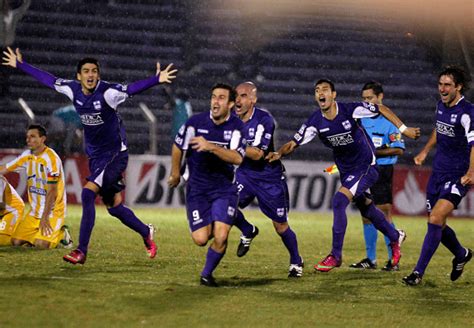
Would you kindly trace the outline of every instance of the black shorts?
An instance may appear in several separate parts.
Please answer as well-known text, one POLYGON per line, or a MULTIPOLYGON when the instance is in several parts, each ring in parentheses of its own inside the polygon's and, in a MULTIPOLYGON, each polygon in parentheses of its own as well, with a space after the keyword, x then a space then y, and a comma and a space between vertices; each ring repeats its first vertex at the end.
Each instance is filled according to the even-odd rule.
POLYGON ((370 188, 371 193, 375 204, 377 205, 388 204, 393 204, 392 190, 392 186, 394 166, 392 165, 380 165, 376 168, 378 168, 379 173, 379 177, 375 184, 370 188))

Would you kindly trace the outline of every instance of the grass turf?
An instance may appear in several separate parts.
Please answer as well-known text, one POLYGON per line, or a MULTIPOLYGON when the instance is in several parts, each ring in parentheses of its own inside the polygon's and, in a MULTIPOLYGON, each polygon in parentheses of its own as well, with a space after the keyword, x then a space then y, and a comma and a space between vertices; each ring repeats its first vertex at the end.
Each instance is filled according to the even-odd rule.
MULTIPOLYGON (((221 288, 208 288, 199 286, 199 275, 205 259, 206 248, 197 247, 191 242, 184 210, 136 209, 136 213, 143 221, 157 225, 158 256, 153 260, 147 259, 141 238, 107 213, 104 208, 99 207, 87 261, 84 266, 74 266, 62 261, 61 257, 68 251, 63 249, 41 251, 29 248, 0 248, 0 327, 143 327, 147 326, 160 327, 288 327, 292 326, 399 327, 473 327, 474 293, 474 264, 469 262, 462 277, 455 284, 449 280, 452 255, 441 245, 428 267, 422 286, 408 287, 401 284, 401 278, 410 273, 417 260, 426 229, 426 221, 422 218, 396 218, 397 227, 407 230, 408 237, 402 248, 401 272, 350 269, 348 265, 365 257, 361 220, 356 216, 350 217, 345 240, 343 266, 328 273, 314 273, 313 265, 330 252, 332 219, 330 214, 292 213, 290 223, 298 238, 300 250, 306 264, 304 276, 300 279, 287 279, 288 254, 268 219, 256 211, 246 211, 246 217, 260 227, 260 233, 253 243, 250 251, 243 259, 236 256, 239 232, 234 228, 231 233, 227 253, 214 274, 221 288)), ((449 223, 456 231, 461 243, 474 248, 474 220, 450 219, 449 223)), ((81 209, 70 205, 68 218, 74 240, 77 241, 81 209)), ((383 237, 379 234, 378 261, 379 269, 387 259, 383 237)))

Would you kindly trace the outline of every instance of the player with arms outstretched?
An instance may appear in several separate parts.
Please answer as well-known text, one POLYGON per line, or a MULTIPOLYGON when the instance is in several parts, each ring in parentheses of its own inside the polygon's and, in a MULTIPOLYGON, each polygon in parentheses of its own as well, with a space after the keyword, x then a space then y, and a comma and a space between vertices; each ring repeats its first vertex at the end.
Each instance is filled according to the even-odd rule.
POLYGON ((153 240, 154 234, 154 227, 143 223, 136 217, 132 210, 122 204, 121 191, 125 188, 122 175, 126 169, 128 161, 128 147, 123 123, 117 111, 117 107, 131 96, 146 90, 160 83, 170 83, 175 77, 176 72, 170 64, 165 70, 161 70, 159 62, 156 66, 156 74, 147 79, 124 85, 104 81, 100 79, 100 69, 98 61, 93 58, 84 58, 78 62, 76 74, 76 80, 66 80, 58 78, 23 61, 20 51, 8 48, 4 53, 3 64, 19 69, 36 79, 44 85, 58 92, 66 95, 72 102, 81 119, 84 130, 84 135, 86 150, 89 160, 90 175, 83 189, 81 197, 83 210, 80 229, 78 248, 63 257, 65 261, 75 264, 84 264, 95 219, 95 196, 100 195, 110 214, 118 219, 129 228, 140 234, 144 241, 148 256, 152 259, 156 254, 156 245, 153 240))

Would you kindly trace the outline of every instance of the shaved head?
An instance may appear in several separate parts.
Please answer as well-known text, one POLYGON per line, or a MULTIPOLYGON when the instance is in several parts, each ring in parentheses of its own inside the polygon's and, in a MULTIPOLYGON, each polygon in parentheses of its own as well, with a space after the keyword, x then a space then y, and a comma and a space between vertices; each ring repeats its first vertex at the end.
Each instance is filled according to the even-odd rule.
POLYGON ((253 82, 249 81, 248 82, 244 82, 238 85, 236 89, 238 89, 246 93, 252 98, 256 98, 257 96, 257 88, 253 82))
POLYGON ((250 118, 253 112, 253 108, 257 100, 257 88, 253 82, 248 81, 241 83, 236 87, 236 91, 237 95, 235 106, 235 111, 240 118, 245 122, 250 118))

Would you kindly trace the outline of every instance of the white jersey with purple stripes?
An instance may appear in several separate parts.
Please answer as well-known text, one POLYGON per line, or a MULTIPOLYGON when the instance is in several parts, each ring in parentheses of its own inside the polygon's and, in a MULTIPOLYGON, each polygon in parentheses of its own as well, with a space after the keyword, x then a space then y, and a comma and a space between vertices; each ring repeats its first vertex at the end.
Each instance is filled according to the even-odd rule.
POLYGON ((364 169, 371 165, 375 165, 376 161, 373 144, 365 131, 357 119, 376 116, 379 112, 378 106, 373 104, 363 102, 345 103, 336 102, 336 107, 337 113, 334 119, 330 120, 325 117, 321 110, 316 110, 300 128, 293 138, 293 141, 300 145, 306 144, 318 136, 324 145, 332 149, 336 165, 341 173, 347 173, 359 169, 364 169))
MULTIPOLYGON (((247 142, 247 146, 251 146, 261 149, 265 154, 274 151, 274 142, 275 120, 269 112, 260 108, 255 107, 252 115, 247 122, 244 123, 244 128, 243 135, 247 142)), ((265 176, 277 176, 279 179, 284 169, 281 161, 277 161, 270 163, 263 158, 259 160, 253 160, 245 156, 243 163, 238 168, 239 172, 252 176, 252 175, 265 176)))
POLYGON ((189 170, 189 178, 188 183, 191 188, 199 188, 203 190, 214 190, 225 189, 234 183, 234 166, 224 161, 217 156, 209 152, 199 152, 193 149, 190 142, 193 137, 202 136, 209 142, 227 149, 235 150, 243 157, 245 157, 245 141, 242 134, 243 128, 243 122, 237 117, 232 115, 222 124, 216 125, 212 119, 210 114, 207 110, 206 112, 194 115, 181 127, 174 141, 175 145, 180 149, 185 152, 186 163, 189 170))
POLYGON ((472 146, 474 146, 474 106, 462 97, 454 107, 447 107, 439 100, 436 111, 436 141, 437 145, 433 165, 433 171, 441 173, 458 173, 462 175, 466 173, 469 167, 470 154, 472 146))

